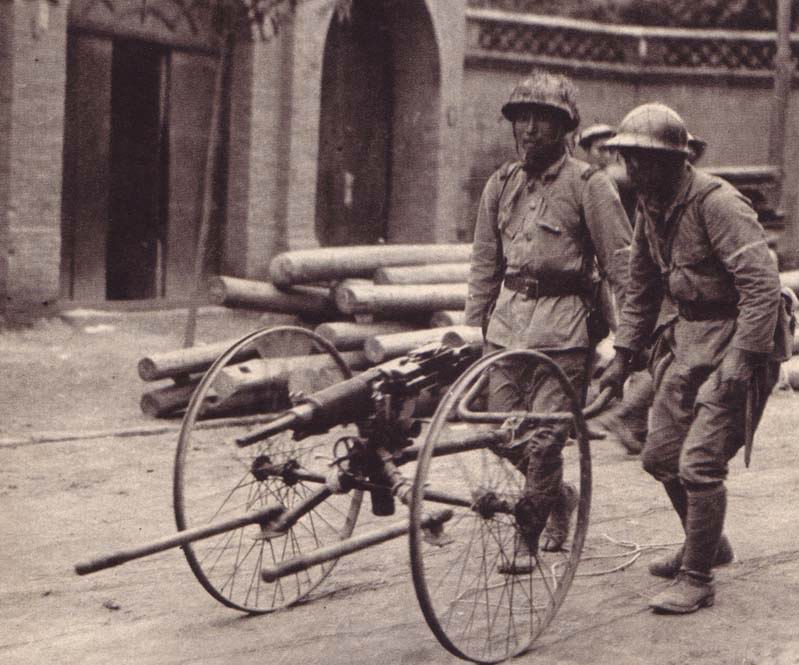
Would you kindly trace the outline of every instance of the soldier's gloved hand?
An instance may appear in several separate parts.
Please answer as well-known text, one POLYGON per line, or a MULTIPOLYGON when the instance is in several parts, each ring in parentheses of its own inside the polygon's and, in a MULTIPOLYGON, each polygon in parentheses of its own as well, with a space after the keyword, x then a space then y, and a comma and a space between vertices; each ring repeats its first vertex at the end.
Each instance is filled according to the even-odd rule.
POLYGON ((608 366, 602 374, 600 378, 600 391, 604 391, 607 387, 611 389, 613 396, 620 398, 623 394, 623 386, 630 372, 630 367, 632 355, 631 350, 619 348, 608 366))

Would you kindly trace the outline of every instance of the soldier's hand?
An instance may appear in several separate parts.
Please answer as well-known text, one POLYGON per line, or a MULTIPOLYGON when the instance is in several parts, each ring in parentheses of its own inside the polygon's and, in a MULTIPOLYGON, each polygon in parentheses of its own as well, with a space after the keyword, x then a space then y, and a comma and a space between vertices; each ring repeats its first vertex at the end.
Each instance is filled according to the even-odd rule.
POLYGON ((724 356, 718 370, 718 381, 724 393, 730 396, 743 393, 751 380, 754 366, 758 363, 760 354, 756 354, 742 349, 731 347, 724 356))
POLYGON ((617 349, 616 354, 600 377, 600 391, 610 388, 614 397, 621 398, 623 394, 623 386, 630 372, 631 351, 624 349, 617 349))

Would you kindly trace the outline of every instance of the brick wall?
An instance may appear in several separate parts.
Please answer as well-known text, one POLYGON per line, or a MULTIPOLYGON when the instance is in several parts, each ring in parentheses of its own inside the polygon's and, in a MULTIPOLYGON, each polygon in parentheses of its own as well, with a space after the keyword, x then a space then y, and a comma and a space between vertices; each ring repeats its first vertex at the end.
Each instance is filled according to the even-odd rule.
POLYGON ((7 191, 0 193, 0 225, 2 232, 0 272, 4 311, 9 315, 48 307, 58 297, 59 288, 61 187, 66 44, 66 14, 63 6, 54 6, 47 2, 13 3, 3 0, 0 4, 0 49, 2 53, 0 84, 0 144, 0 181, 8 182, 7 191))

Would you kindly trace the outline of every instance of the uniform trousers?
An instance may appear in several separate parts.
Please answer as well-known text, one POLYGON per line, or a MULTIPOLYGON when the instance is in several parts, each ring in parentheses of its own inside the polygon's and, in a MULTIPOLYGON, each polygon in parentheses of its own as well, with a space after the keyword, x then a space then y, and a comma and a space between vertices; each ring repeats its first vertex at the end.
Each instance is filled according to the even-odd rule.
MULTIPOLYGON (((642 454, 643 468, 656 479, 664 483, 680 479, 686 487, 698 490, 721 483, 727 478, 728 464, 745 442, 747 388, 729 386, 720 380, 718 366, 692 362, 690 352, 675 355, 667 336, 653 348, 652 365, 655 393, 649 417, 649 430, 642 454)), ((754 368, 752 380, 752 421, 749 426, 753 433, 765 408, 766 401, 778 378, 779 363, 767 362, 754 368)))
MULTIPOLYGON (((571 402, 555 377, 540 363, 531 364, 528 359, 508 359, 492 366, 489 381, 488 407, 490 411, 522 411, 546 413, 571 410, 571 402)), ((543 512, 542 519, 546 519, 547 506, 560 492, 563 462, 562 451, 569 434, 569 425, 548 425, 536 428, 527 436, 524 446, 515 446, 510 450, 495 450, 499 454, 508 459, 526 476, 525 496, 534 499, 541 499, 543 512)), ((571 383, 582 404, 585 400, 590 356, 589 351, 584 349, 548 352, 548 356, 561 368, 571 383)), ((487 353, 500 348, 487 343, 487 353)))

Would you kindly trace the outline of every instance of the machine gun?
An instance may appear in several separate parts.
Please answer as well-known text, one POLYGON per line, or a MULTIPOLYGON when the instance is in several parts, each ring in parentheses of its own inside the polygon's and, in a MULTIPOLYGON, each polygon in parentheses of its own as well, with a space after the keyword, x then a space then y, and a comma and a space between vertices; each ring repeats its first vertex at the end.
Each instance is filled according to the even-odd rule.
POLYGON ((413 583, 425 619, 440 643, 454 655, 478 662, 499 662, 527 650, 553 618, 564 599, 576 571, 587 530, 591 493, 591 470, 586 413, 596 411, 598 402, 583 412, 578 396, 556 363, 537 351, 500 351, 482 357, 479 347, 431 344, 354 376, 331 343, 303 328, 287 326, 259 331, 240 339, 213 364, 198 385, 185 414, 178 441, 173 480, 174 511, 178 533, 147 544, 77 564, 76 573, 87 574, 179 546, 199 583, 221 604, 251 614, 267 613, 305 600, 327 577, 339 558, 408 534, 413 583), (208 423, 202 417, 223 371, 249 351, 267 347, 272 334, 282 341, 287 333, 311 337, 317 349, 332 356, 343 380, 307 396, 297 396, 294 405, 280 413, 208 423), (515 443, 539 424, 564 423, 574 431, 577 443, 568 453, 564 471, 579 479, 579 508, 567 552, 518 552, 515 507, 525 491, 525 476, 497 451, 515 443), (482 392, 493 367, 508 360, 541 366, 558 381, 570 406, 562 412, 489 412, 481 404, 482 392), (353 536, 364 493, 370 493, 375 515, 392 515, 396 500, 409 507, 409 518, 353 536), (434 415, 424 427, 412 413, 427 396, 437 401, 434 415), (505 574, 520 559, 533 572, 526 576, 505 574), (410 465, 413 474, 406 478, 400 468, 410 465))
MULTIPOLYGON (((288 430, 292 431, 295 441, 327 432, 336 426, 354 423, 358 428, 360 437, 345 437, 337 442, 336 462, 342 471, 339 482, 351 487, 353 481, 349 469, 357 469, 369 480, 373 514, 382 516, 391 515, 395 510, 393 495, 403 483, 390 458, 398 450, 408 447, 421 430, 420 421, 413 419, 415 406, 425 393, 430 397, 443 387, 452 383, 479 355, 479 348, 467 345, 455 347, 431 342, 402 357, 390 360, 308 396, 295 396, 296 405, 278 415, 264 427, 236 440, 238 447, 247 447, 268 439, 288 430), (347 450, 341 455, 342 445, 347 450)), ((290 468, 281 471, 291 473, 290 468)))
MULTIPOLYGON (((397 423, 406 422, 413 403, 424 391, 434 391, 451 383, 479 357, 479 349, 472 346, 453 347, 431 342, 402 357, 388 361, 306 397, 295 398, 296 405, 279 415, 265 427, 236 441, 242 448, 269 438, 285 430, 293 430, 295 440, 330 430, 333 426, 350 423, 360 423, 361 428, 389 427, 385 434, 394 438, 397 423)), ((406 432, 415 436, 420 432, 416 429, 406 432)))

